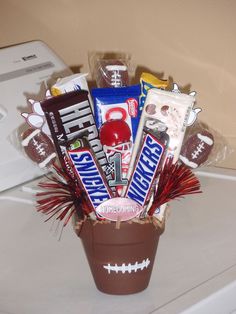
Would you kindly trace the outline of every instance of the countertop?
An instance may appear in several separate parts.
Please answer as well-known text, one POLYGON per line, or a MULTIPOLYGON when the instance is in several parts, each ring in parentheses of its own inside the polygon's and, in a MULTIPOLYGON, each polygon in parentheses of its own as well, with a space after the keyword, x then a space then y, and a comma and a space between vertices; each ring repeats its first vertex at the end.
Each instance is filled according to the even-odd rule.
POLYGON ((210 310, 204 307, 211 296, 219 297, 219 291, 226 291, 228 287, 234 286, 236 279, 236 207, 235 203, 236 187, 236 170, 217 168, 208 168, 197 172, 201 182, 203 194, 189 196, 182 200, 171 202, 170 211, 164 234, 160 238, 154 267, 150 283, 147 289, 140 293, 127 296, 114 296, 103 294, 96 289, 80 240, 73 231, 70 224, 63 230, 62 239, 58 242, 58 234, 51 222, 44 223, 44 217, 34 209, 34 196, 27 191, 27 187, 35 187, 36 182, 27 183, 22 191, 22 186, 0 193, 0 306, 0 314, 111 314, 148 314, 197 313, 236 313, 236 298, 227 303, 210 310))

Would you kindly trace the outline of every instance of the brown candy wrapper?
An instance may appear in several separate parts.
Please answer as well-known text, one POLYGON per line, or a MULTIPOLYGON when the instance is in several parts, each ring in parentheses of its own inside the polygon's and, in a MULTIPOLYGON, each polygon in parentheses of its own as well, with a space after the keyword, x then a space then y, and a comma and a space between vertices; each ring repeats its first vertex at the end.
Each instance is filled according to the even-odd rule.
POLYGON ((86 133, 89 142, 94 152, 98 162, 104 170, 108 163, 99 138, 98 129, 97 129, 88 96, 88 92, 84 90, 80 90, 78 91, 73 91, 57 96, 53 97, 42 102, 41 105, 48 123, 56 150, 63 169, 66 170, 74 177, 66 156, 66 146, 70 141, 82 136, 86 133))

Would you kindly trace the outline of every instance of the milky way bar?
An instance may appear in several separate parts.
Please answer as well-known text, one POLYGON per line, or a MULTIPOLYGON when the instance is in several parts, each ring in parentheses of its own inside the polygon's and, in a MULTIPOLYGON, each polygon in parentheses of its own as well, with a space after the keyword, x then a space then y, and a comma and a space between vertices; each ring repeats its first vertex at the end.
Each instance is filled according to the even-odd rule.
MULTIPOLYGON (((102 203, 112 198, 112 192, 108 186, 104 177, 102 171, 100 167, 97 163, 95 159, 94 155, 90 148, 83 143, 79 146, 77 141, 76 148, 71 150, 69 149, 67 153, 76 176, 81 186, 86 193, 89 202, 91 206, 94 210, 102 203)), ((78 140, 83 141, 84 140, 78 140)))
POLYGON ((46 117, 51 133, 58 155, 60 162, 65 169, 70 170, 68 164, 66 154, 66 147, 68 142, 76 138, 81 137, 82 134, 87 134, 87 138, 91 146, 100 165, 105 169, 107 164, 107 160, 98 136, 98 131, 94 119, 88 97, 88 92, 83 90, 78 91, 74 91, 54 97, 53 97, 42 102, 41 105, 46 117))
POLYGON ((162 156, 164 151, 164 147, 154 136, 150 134, 146 134, 144 138, 140 152, 137 158, 134 166, 133 171, 129 184, 125 193, 125 197, 132 199, 138 203, 143 206, 145 205, 151 192, 152 185, 159 166, 161 161, 162 156))

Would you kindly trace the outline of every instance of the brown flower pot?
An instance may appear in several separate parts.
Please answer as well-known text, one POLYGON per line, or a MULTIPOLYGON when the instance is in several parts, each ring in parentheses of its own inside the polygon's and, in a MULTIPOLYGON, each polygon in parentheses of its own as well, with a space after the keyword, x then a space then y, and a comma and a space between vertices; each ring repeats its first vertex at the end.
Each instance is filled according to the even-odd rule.
POLYGON ((81 238, 95 283, 98 289, 104 293, 122 295, 136 293, 145 289, 149 283, 156 253, 158 242, 163 229, 154 225, 152 221, 143 224, 134 222, 130 223, 126 222, 122 222, 118 230, 114 222, 107 223, 99 222, 95 224, 90 220, 85 220, 77 234, 81 238))

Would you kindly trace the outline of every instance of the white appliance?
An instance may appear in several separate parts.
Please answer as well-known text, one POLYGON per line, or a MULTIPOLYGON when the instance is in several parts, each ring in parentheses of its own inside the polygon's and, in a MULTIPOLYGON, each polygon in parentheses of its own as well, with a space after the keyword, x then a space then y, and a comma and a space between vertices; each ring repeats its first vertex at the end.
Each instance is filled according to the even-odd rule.
POLYGON ((41 101, 45 98, 46 88, 47 84, 55 82, 57 78, 66 76, 73 73, 64 62, 42 41, 31 41, 0 49, 0 146, 1 150, 0 159, 0 191, 7 189, 32 179, 43 174, 41 170, 28 159, 24 155, 19 149, 20 144, 16 139, 16 134, 21 132, 26 125, 24 120, 20 113, 23 112, 30 112, 31 108, 27 100, 30 98, 41 101))

